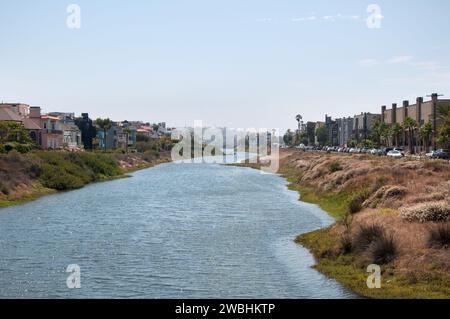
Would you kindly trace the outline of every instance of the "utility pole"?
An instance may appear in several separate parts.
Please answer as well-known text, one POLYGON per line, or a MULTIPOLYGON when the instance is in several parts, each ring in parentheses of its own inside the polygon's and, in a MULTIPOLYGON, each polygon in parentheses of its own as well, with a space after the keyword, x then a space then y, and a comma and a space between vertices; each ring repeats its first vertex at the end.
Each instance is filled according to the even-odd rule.
POLYGON ((432 101, 432 115, 433 121, 432 122, 433 130, 433 150, 435 151, 437 148, 437 108, 438 98, 444 95, 436 93, 434 93, 430 95, 427 95, 427 97, 431 97, 432 101))

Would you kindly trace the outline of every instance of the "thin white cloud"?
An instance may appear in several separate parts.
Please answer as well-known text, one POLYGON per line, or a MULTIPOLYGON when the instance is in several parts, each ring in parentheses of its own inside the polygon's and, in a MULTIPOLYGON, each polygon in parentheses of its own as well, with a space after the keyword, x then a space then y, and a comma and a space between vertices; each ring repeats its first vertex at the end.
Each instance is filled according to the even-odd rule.
POLYGON ((379 61, 375 59, 369 58, 365 59, 364 59, 357 61, 357 64, 362 67, 372 67, 379 64, 379 61))
POLYGON ((322 20, 333 22, 335 21, 335 17, 333 16, 331 16, 327 15, 329 16, 324 16, 323 15, 322 20))
POLYGON ((300 17, 296 17, 291 19, 291 22, 300 22, 315 21, 319 21, 334 22, 338 20, 350 20, 357 21, 361 19, 361 16, 357 15, 343 15, 339 13, 335 15, 330 15, 318 16, 314 13, 310 14, 311 15, 300 17))
POLYGON ((387 61, 389 65, 390 64, 404 64, 408 63, 412 61, 414 57, 412 56, 398 56, 391 58, 387 61))
POLYGON ((257 22, 269 23, 273 21, 274 20, 270 17, 265 17, 267 18, 263 18, 257 19, 257 22))
POLYGON ((414 61, 410 63, 412 64, 411 65, 420 69, 430 71, 436 71, 441 69, 442 68, 440 64, 438 62, 434 61, 414 61))

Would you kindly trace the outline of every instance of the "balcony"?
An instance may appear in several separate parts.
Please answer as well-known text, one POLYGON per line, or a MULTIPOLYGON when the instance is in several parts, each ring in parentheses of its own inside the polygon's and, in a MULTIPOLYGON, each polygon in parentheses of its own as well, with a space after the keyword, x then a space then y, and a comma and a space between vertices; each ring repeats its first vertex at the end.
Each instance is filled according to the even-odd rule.
POLYGON ((62 135, 63 133, 63 131, 61 130, 49 129, 45 129, 47 130, 43 130, 48 134, 62 135))

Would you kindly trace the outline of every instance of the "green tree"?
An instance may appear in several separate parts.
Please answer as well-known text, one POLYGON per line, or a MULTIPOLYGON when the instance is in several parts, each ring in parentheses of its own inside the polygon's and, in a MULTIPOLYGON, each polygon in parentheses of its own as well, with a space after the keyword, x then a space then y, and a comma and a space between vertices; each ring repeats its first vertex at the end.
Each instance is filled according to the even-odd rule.
POLYGON ((107 149, 107 142, 106 144, 107 138, 107 131, 112 127, 112 123, 110 119, 109 118, 103 119, 99 118, 96 120, 96 124, 102 129, 104 133, 104 138, 103 136, 104 142, 104 149, 105 153, 107 149))
POLYGON ((379 119, 374 123, 372 133, 372 138, 371 138, 374 143, 379 146, 384 143, 386 142, 386 137, 388 134, 389 126, 380 119, 379 119))
POLYGON ((301 144, 308 145, 308 137, 306 133, 301 133, 297 132, 295 135, 295 140, 294 145, 298 145, 297 146, 301 144))
POLYGON ((423 143, 424 149, 425 147, 425 152, 428 152, 429 150, 429 143, 433 132, 433 128, 431 122, 428 122, 424 124, 419 128, 419 136, 421 139, 423 143))
POLYGON ((385 146, 390 146, 390 142, 392 138, 393 134, 392 129, 389 125, 386 124, 386 127, 382 134, 382 138, 384 142, 383 142, 385 146))
POLYGON ((391 133, 394 138, 395 147, 398 147, 399 145, 399 135, 402 131, 403 133, 403 128, 401 124, 397 123, 394 123, 391 127, 391 133))
POLYGON ((368 148, 373 148, 374 144, 374 142, 372 140, 366 139, 362 141, 361 144, 363 147, 368 148))
POLYGON ((5 121, 0 121, 0 143, 16 142, 22 144, 31 144, 33 143, 28 132, 22 123, 17 122, 5 121))
POLYGON ((323 127, 318 128, 316 132, 318 142, 320 146, 325 146, 328 142, 328 130, 326 126, 321 126, 323 127))
POLYGON ((441 147, 445 149, 449 149, 450 147, 450 105, 441 105, 438 109, 438 117, 437 142, 441 147))
POLYGON ((350 139, 352 140, 348 140, 347 143, 347 147, 354 148, 358 145, 357 144, 356 140, 350 139))
POLYGON ((289 128, 283 137, 283 139, 284 143, 288 146, 291 146, 293 141, 292 133, 290 129, 289 128))
POLYGON ((403 123, 403 127, 408 131, 408 140, 409 150, 411 154, 414 154, 413 140, 414 136, 414 131, 416 130, 417 126, 417 122, 413 119, 411 117, 407 117, 404 121, 403 123))

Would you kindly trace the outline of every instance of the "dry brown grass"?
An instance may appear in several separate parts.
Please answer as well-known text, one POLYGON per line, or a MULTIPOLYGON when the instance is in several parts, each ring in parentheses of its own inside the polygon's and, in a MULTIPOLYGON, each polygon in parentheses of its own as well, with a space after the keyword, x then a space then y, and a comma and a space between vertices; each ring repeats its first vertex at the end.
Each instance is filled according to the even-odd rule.
MULTIPOLYGON (((413 283, 419 281, 435 280, 450 283, 450 249, 431 249, 427 243, 430 232, 438 224, 431 222, 413 222, 402 219, 399 212, 403 208, 420 204, 432 203, 437 201, 450 208, 450 163, 443 161, 414 161, 403 159, 398 160, 367 156, 351 156, 343 154, 306 153, 291 150, 289 156, 285 156, 281 163, 281 167, 294 167, 302 177, 300 181, 324 194, 331 192, 338 194, 349 189, 355 192, 369 189, 371 194, 362 205, 363 209, 360 213, 353 215, 351 225, 347 227, 336 226, 331 228, 335 238, 354 237, 357 231, 361 226, 374 225, 381 225, 394 239, 399 254, 392 264, 393 272, 407 278, 413 283), (325 169, 334 161, 339 161, 344 169, 331 173, 325 169)), ((329 246, 329 250, 335 252, 339 248, 329 246)), ((322 247, 325 252, 328 247, 322 247)))

